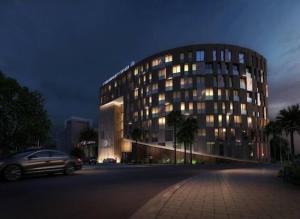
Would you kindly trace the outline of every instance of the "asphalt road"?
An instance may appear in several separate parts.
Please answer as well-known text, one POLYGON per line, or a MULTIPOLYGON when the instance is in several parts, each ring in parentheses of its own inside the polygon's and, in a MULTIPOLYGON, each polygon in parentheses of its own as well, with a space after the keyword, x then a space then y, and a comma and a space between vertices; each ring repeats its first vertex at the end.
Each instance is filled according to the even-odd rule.
POLYGON ((150 199, 163 190, 172 185, 180 181, 196 174, 208 167, 200 166, 189 167, 179 166, 109 166, 101 166, 94 169, 85 169, 78 172, 71 176, 66 176, 62 175, 31 177, 12 183, 0 182, 0 219, 56 219, 64 218, 81 219, 85 218, 89 219, 110 218, 128 218, 140 207, 150 199))

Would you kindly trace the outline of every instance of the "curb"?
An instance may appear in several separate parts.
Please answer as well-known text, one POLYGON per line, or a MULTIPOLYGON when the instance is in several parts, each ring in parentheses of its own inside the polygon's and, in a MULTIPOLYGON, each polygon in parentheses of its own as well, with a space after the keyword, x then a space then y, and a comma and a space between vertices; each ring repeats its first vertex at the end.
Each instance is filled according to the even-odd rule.
POLYGON ((158 215, 160 211, 165 205, 172 196, 172 195, 189 181, 198 175, 191 177, 169 187, 161 192, 157 195, 152 198, 147 202, 133 214, 130 218, 131 219, 155 219, 158 215))

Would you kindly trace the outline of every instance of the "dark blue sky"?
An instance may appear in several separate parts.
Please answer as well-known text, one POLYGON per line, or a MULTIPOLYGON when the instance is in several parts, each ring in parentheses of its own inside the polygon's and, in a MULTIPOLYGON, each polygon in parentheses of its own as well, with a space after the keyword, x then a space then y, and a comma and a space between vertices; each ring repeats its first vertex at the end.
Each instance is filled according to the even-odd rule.
POLYGON ((157 0, 141 1, 109 0, 105 1, 95 0, 43 0, 0 0, 0 69, 7 75, 15 78, 21 83, 33 89, 39 90, 45 96, 47 109, 55 125, 63 125, 63 120, 71 116, 77 116, 91 118, 96 122, 98 110, 98 90, 101 83, 110 76, 132 61, 136 61, 158 51, 193 43, 229 43, 251 48, 263 54, 268 59, 270 96, 270 115, 275 115, 278 109, 286 105, 300 102, 300 1, 264 0, 253 0, 193 1, 157 0))

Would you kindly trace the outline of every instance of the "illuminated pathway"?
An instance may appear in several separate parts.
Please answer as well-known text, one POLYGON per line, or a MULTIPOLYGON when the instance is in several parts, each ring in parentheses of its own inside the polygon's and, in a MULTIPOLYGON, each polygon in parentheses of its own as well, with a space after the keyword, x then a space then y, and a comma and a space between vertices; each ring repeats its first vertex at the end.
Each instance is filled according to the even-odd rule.
POLYGON ((276 176, 278 169, 268 168, 232 169, 202 172, 202 173, 167 189, 152 199, 138 211, 132 218, 161 218, 165 219, 172 218, 245 218, 295 218, 300 219, 300 210, 299 206, 300 200, 300 188, 283 182, 276 176))

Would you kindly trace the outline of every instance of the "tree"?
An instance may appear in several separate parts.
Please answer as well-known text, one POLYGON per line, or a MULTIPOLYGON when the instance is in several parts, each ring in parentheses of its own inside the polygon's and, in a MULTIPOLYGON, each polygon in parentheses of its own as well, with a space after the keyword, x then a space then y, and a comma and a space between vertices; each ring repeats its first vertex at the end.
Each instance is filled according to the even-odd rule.
MULTIPOLYGON (((271 154, 274 156, 270 156, 276 159, 277 157, 277 151, 278 147, 276 146, 279 146, 280 156, 280 160, 282 163, 282 149, 281 144, 274 144, 274 140, 276 139, 278 140, 282 134, 282 129, 279 122, 277 121, 271 121, 265 126, 264 131, 264 132, 267 138, 267 142, 269 143, 271 151, 271 154), (269 141, 269 137, 272 136, 272 137, 269 141)), ((284 142, 282 141, 280 140, 280 142, 284 142)))
POLYGON ((131 137, 133 141, 134 139, 135 143, 135 147, 133 147, 132 151, 135 157, 136 155, 137 157, 137 147, 138 143, 137 143, 140 139, 141 141, 142 135, 143 137, 143 132, 142 130, 138 128, 134 128, 131 133, 131 137))
POLYGON ((91 128, 88 128, 84 130, 80 133, 79 141, 83 143, 86 147, 87 145, 88 153, 88 157, 90 157, 90 148, 89 143, 91 142, 95 142, 95 144, 97 143, 98 139, 98 134, 95 130, 91 128))
POLYGON ((299 133, 300 129, 300 113, 299 104, 297 104, 295 105, 290 106, 286 109, 284 109, 280 110, 278 117, 277 115, 277 120, 283 129, 285 130, 286 134, 290 136, 290 138, 291 152, 293 156, 295 155, 294 144, 294 132, 298 131, 299 133))
POLYGON ((177 162, 176 153, 176 142, 177 130, 180 126, 183 120, 183 117, 180 111, 173 111, 169 113, 166 118, 167 125, 170 127, 173 127, 173 138, 174 156, 174 164, 178 163, 177 162))
POLYGON ((270 145, 273 157, 272 155, 272 157, 276 159, 274 160, 280 160, 282 164, 283 159, 287 159, 288 151, 288 141, 284 138, 280 136, 275 136, 271 139, 270 140, 270 145), (279 150, 279 154, 278 152, 279 150))
POLYGON ((186 165, 186 150, 187 146, 189 146, 190 152, 190 164, 192 164, 192 145, 194 141, 195 137, 195 133, 197 132, 198 127, 197 123, 197 119, 196 119, 192 117, 189 117, 185 120, 184 120, 178 132, 178 140, 183 143, 184 143, 184 162, 186 165))
POLYGON ((36 91, 31 91, 26 87, 19 85, 17 81, 4 75, 4 74, 0 72, 0 148, 0 152, 8 153, 12 150, 20 150, 30 146, 38 145, 45 143, 49 137, 49 132, 51 125, 48 115, 43 105, 44 100, 41 94, 36 91))
POLYGON ((142 134, 143 134, 142 130, 138 128, 134 128, 132 132, 131 133, 131 138, 135 141, 136 145, 138 141, 142 138, 142 134))

